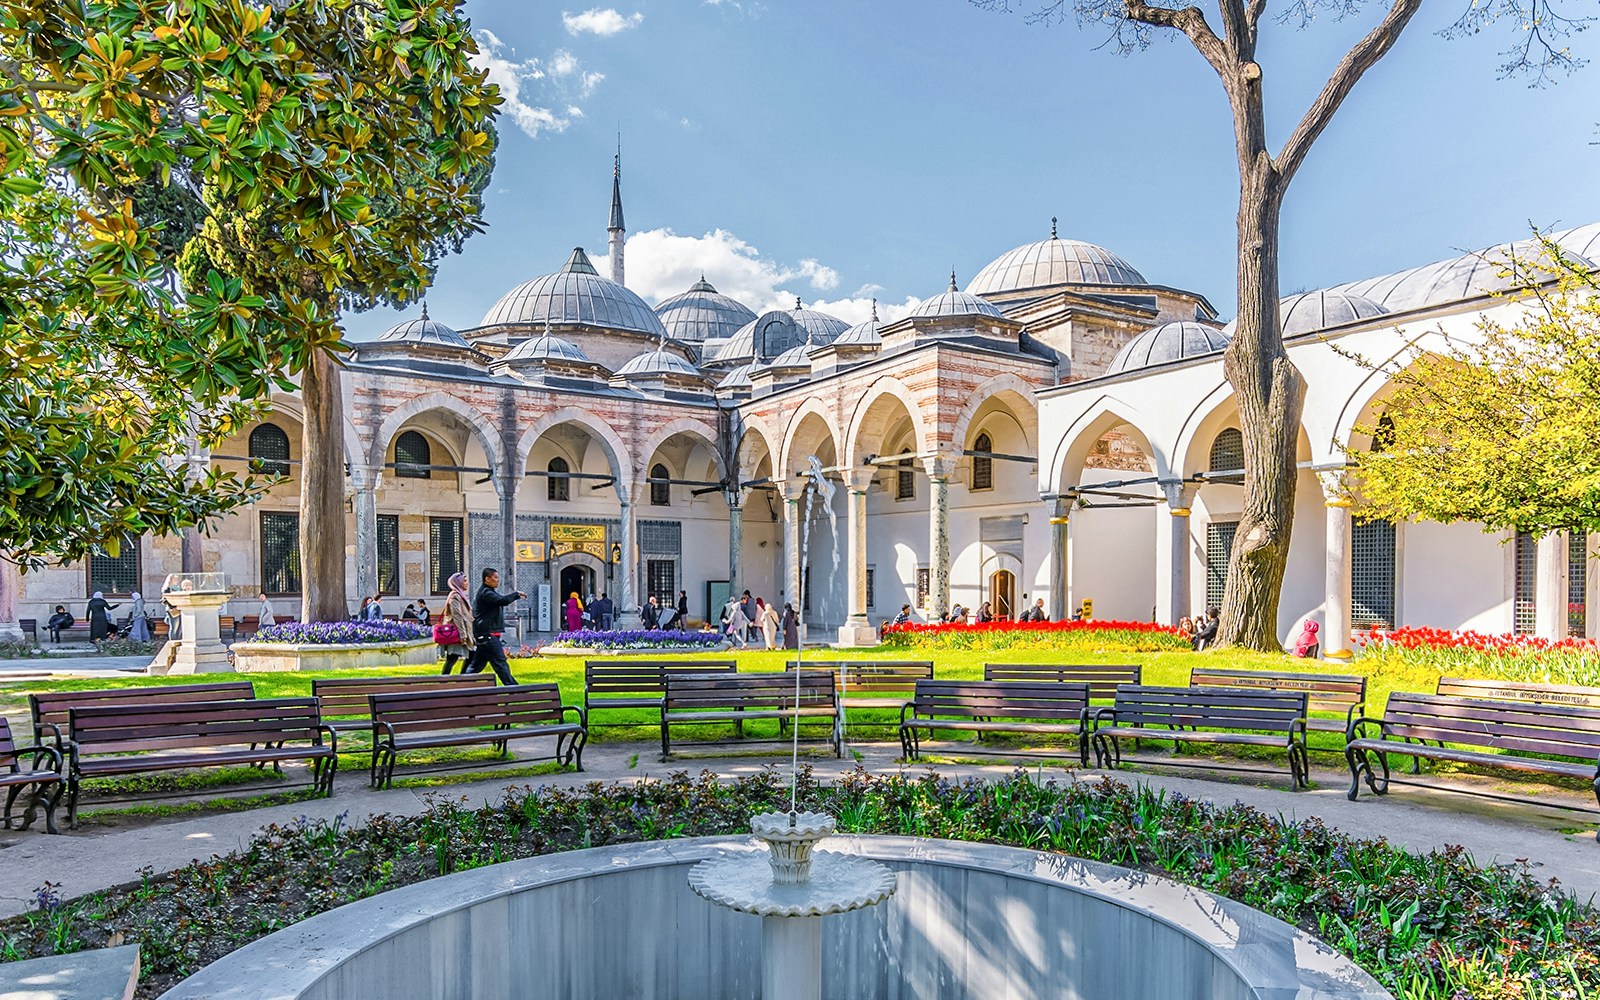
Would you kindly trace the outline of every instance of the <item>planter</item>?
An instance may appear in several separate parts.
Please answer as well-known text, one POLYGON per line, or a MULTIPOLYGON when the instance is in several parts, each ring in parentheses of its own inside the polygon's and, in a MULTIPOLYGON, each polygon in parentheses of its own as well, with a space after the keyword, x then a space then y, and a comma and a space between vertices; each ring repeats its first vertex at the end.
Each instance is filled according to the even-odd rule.
POLYGON ((235 671, 243 672, 331 671, 434 664, 438 659, 436 644, 430 638, 386 643, 352 644, 311 644, 236 642, 230 647, 235 657, 235 671))
POLYGON ((560 656, 597 657, 608 656, 631 657, 658 655, 691 655, 701 653, 723 653, 731 647, 726 641, 713 646, 699 647, 665 646, 631 647, 623 649, 588 647, 568 647, 544 646, 537 649, 538 655, 551 657, 560 656))

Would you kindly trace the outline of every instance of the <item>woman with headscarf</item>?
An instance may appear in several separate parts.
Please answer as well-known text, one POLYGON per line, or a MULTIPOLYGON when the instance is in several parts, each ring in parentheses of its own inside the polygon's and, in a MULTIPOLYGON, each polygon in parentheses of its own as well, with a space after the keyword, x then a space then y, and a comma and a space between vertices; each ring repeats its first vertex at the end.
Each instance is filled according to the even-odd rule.
POLYGON ((86 616, 90 626, 90 641, 99 641, 107 637, 111 630, 108 617, 108 611, 120 605, 109 604, 101 591, 95 591, 86 606, 86 616))
MULTIPOLYGON (((434 638, 444 659, 443 674, 449 674, 457 661, 464 659, 469 661, 475 647, 472 624, 473 616, 471 604, 467 591, 468 580, 465 574, 457 572, 448 579, 448 595, 441 621, 434 627, 434 638)), ((463 663, 463 673, 467 667, 463 663)))
POLYGON ((260 601, 258 612, 258 629, 268 628, 276 624, 275 612, 271 603, 264 591, 259 595, 260 601))
POLYGON ((763 637, 765 648, 769 650, 777 648, 776 638, 780 623, 779 617, 773 607, 757 597, 758 617, 758 623, 763 637))
POLYGON ((1302 658, 1313 658, 1317 655, 1319 643, 1318 635, 1319 627, 1316 621, 1308 619, 1304 623, 1302 630, 1298 637, 1294 646, 1294 656, 1302 658))
POLYGON ((786 602, 781 620, 783 631, 785 649, 799 649, 798 621, 797 616, 791 603, 786 602))
POLYGON ((582 626, 583 605, 576 592, 571 592, 566 602, 564 612, 566 631, 578 631, 582 626))
POLYGON ((727 618, 726 635, 741 648, 746 648, 748 643, 748 630, 751 622, 744 612, 741 599, 735 598, 730 600, 727 610, 727 618))
POLYGON ((129 630, 129 639, 140 642, 149 642, 152 638, 148 620, 145 601, 139 592, 135 591, 131 593, 132 607, 132 615, 129 630))

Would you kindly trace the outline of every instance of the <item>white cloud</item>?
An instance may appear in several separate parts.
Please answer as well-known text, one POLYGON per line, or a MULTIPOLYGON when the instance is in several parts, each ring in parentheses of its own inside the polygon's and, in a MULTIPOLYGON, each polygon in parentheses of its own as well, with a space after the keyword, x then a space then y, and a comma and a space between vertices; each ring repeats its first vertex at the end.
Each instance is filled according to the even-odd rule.
POLYGON ((489 82, 499 86, 503 101, 501 110, 530 137, 537 139, 542 132, 562 132, 585 113, 574 101, 588 98, 604 77, 602 73, 585 71, 576 56, 565 50, 559 50, 546 61, 535 58, 517 59, 516 53, 491 31, 481 28, 477 34, 481 52, 472 58, 473 65, 487 70, 489 82))
POLYGON ((611 36, 638 25, 643 21, 643 14, 638 12, 625 16, 616 10, 609 8, 602 9, 596 8, 577 14, 563 12, 562 21, 567 31, 574 36, 586 33, 590 33, 601 36, 611 36))
MULTIPOLYGON (((763 256, 759 249, 729 232, 719 229, 699 237, 679 235, 665 228, 632 233, 627 240, 627 286, 654 303, 682 292, 703 275, 722 293, 731 296, 759 313, 772 309, 789 309, 808 292, 829 292, 838 288, 842 279, 837 270, 809 257, 792 266, 763 256)), ((815 298, 806 300, 806 305, 855 324, 870 317, 874 295, 882 289, 869 284, 837 299, 815 298)), ((878 302, 879 321, 888 322, 906 315, 920 301, 909 296, 903 303, 878 302)), ((609 274, 609 260, 602 255, 593 261, 601 274, 609 274)))

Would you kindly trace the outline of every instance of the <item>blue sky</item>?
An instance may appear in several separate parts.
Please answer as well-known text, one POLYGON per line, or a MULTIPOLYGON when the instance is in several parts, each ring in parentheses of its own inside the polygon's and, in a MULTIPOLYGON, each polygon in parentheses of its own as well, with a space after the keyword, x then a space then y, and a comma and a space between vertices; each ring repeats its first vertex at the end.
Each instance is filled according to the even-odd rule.
MULTIPOLYGON (((1012 246, 1048 237, 1051 216, 1059 216, 1061 235, 1100 244, 1128 258, 1150 281, 1201 291, 1228 317, 1233 313, 1236 171, 1226 103, 1214 74, 1184 40, 1162 41, 1127 58, 1101 48, 1102 29, 1035 25, 955 0, 652 0, 596 7, 543 0, 468 0, 467 9, 496 79, 517 91, 501 118, 501 143, 486 205, 487 230, 444 264, 428 297, 432 316, 458 328, 474 327, 497 298, 522 280, 557 269, 575 244, 603 257, 613 148, 622 131, 629 285, 652 303, 686 288, 700 274, 759 310, 800 296, 849 320, 860 319, 875 296, 887 318, 944 288, 953 267, 961 281, 1012 246)), ((1564 227, 1600 220, 1598 65, 1540 91, 1495 77, 1511 29, 1452 42, 1436 35, 1464 0, 1426 5, 1395 49, 1360 83, 1293 183, 1283 218, 1282 285, 1286 292, 1375 275, 1526 235, 1528 223, 1564 227)), ((1350 21, 1268 29, 1261 53, 1272 134, 1285 136, 1346 46, 1375 21, 1376 11, 1350 21)), ((373 337, 402 316, 385 308, 347 318, 351 339, 373 337)))

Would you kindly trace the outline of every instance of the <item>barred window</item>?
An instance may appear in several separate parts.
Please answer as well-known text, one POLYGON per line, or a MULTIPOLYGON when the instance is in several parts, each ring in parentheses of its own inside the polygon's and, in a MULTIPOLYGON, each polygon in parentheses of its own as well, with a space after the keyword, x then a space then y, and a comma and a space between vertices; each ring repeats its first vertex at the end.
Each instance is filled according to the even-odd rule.
MULTIPOLYGON (((972 479, 971 490, 987 490, 993 488, 993 459, 988 453, 973 456, 972 479)), ((992 440, 987 433, 978 435, 974 443, 974 451, 985 453, 992 452, 992 440)))
POLYGON ((666 559, 647 559, 646 566, 647 597, 654 596, 661 607, 676 607, 676 565, 674 560, 666 559))
POLYGON ((650 471, 650 504, 654 506, 666 506, 670 505, 670 473, 666 466, 658 463, 653 466, 650 471))
POLYGON ((811 572, 808 566, 802 570, 802 599, 801 612, 809 612, 811 609, 811 572))
POLYGON ((136 538, 126 538, 121 541, 116 557, 98 549, 90 555, 87 562, 87 581, 89 593, 102 592, 107 595, 127 595, 141 588, 140 540, 136 538))
POLYGON ((558 456, 550 460, 547 466, 547 497, 549 501, 565 502, 570 500, 570 481, 567 476, 571 469, 566 460, 558 456))
POLYGON ((896 500, 903 500, 915 499, 913 464, 911 459, 901 459, 896 466, 896 500))
POLYGON ((415 431, 406 431, 397 438, 395 445, 395 473, 397 477, 427 479, 431 477, 431 446, 423 435, 415 431))
POLYGON ((399 565, 399 516, 380 514, 377 518, 377 576, 378 590, 381 595, 398 595, 400 578, 399 565))
POLYGON ((915 580, 915 598, 917 606, 921 608, 927 608, 931 588, 929 568, 924 567, 916 569, 915 580))
POLYGON ((875 609, 875 568, 869 566, 866 571, 866 608, 869 610, 875 609))
POLYGON ((1518 532, 1515 539, 1514 564, 1514 586, 1513 631, 1517 634, 1532 634, 1537 628, 1536 605, 1537 552, 1537 541, 1531 533, 1518 532))
POLYGON ((1394 522, 1383 520, 1358 520, 1352 525, 1351 548, 1351 624, 1353 628, 1368 629, 1377 628, 1390 629, 1396 626, 1396 527, 1394 522))
POLYGON ((448 593, 448 577, 463 571, 463 522, 461 518, 429 518, 429 560, 431 593, 436 595, 448 593))
POLYGON ((1568 533, 1568 629, 1570 636, 1581 637, 1587 634, 1587 568, 1588 556, 1587 535, 1580 531, 1568 533))
POLYGON ((253 461, 253 466, 261 472, 270 475, 287 475, 289 471, 290 444, 287 434, 277 425, 263 422, 251 431, 248 441, 248 455, 253 461))
POLYGON ((1206 529, 1206 602, 1208 607, 1220 607, 1223 599, 1228 563, 1239 522, 1209 522, 1206 529))
POLYGON ((260 517, 260 543, 261 591, 269 595, 298 595, 301 591, 301 567, 299 545, 299 514, 290 512, 261 512, 260 517))
POLYGON ((1209 471, 1215 481, 1237 483, 1242 483, 1243 479, 1242 470, 1244 466, 1244 445, 1241 431, 1236 428, 1229 428, 1220 432, 1214 440, 1209 455, 1209 471), (1216 474, 1230 472, 1234 475, 1221 476, 1216 474))

